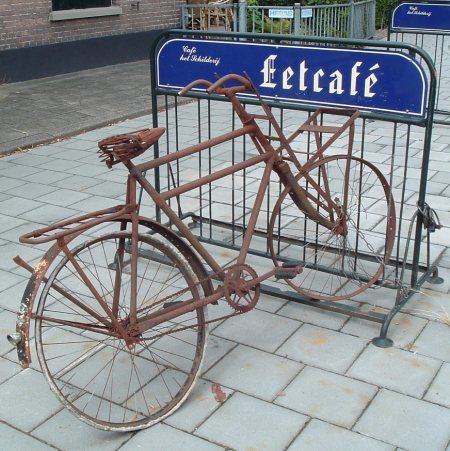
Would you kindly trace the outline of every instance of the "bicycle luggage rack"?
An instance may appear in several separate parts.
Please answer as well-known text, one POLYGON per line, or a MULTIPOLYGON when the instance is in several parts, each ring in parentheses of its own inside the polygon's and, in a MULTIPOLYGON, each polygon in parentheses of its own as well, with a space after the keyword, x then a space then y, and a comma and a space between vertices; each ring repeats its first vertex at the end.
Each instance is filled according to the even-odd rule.
MULTIPOLYGON (((425 282, 439 283, 438 270, 434 262, 438 257, 430 254, 430 233, 440 226, 438 222, 428 221, 424 212, 429 157, 436 85, 436 81, 431 62, 426 55, 421 55, 421 62, 428 78, 426 116, 420 120, 380 113, 364 112, 359 125, 359 146, 361 154, 384 152, 378 153, 384 173, 395 193, 394 197, 398 222, 394 254, 386 266, 392 272, 387 280, 380 280, 373 288, 396 290, 395 298, 389 308, 381 304, 382 310, 378 310, 378 304, 365 299, 348 302, 315 300, 289 290, 265 284, 261 285, 261 292, 276 297, 324 310, 381 324, 379 336, 373 339, 374 344, 381 347, 389 347, 394 343, 386 335, 393 317, 402 310, 414 294, 419 291, 425 282), (421 170, 414 184, 419 185, 419 191, 413 195, 407 181, 411 170, 407 163, 410 158, 419 159, 421 170), (379 123, 384 127, 380 137, 381 144, 372 143, 371 134, 379 123), (423 141, 423 147, 416 146, 419 141, 423 141), (416 138, 416 145, 411 145, 416 138)), ((234 127, 233 115, 227 117, 227 107, 220 104, 221 99, 216 98, 210 99, 201 93, 193 94, 191 104, 180 103, 174 90, 158 84, 158 53, 167 40, 188 38, 209 39, 241 39, 274 44, 286 41, 297 44, 301 39, 285 36, 218 33, 189 32, 173 30, 161 34, 151 51, 152 87, 152 98, 153 110, 157 112, 158 98, 164 96, 166 108, 153 116, 153 127, 166 127, 166 141, 155 145, 155 156, 184 147, 183 141, 188 130, 190 138, 195 134, 198 142, 213 136, 214 121, 218 114, 216 110, 222 107, 220 119, 234 127), (183 117, 183 111, 190 107, 188 117, 183 117)), ((237 221, 245 209, 245 200, 252 178, 245 172, 241 179, 232 178, 229 201, 214 201, 213 186, 206 187, 204 192, 200 189, 196 196, 197 208, 185 207, 182 198, 177 198, 180 216, 189 221, 200 240, 212 245, 232 250, 239 250, 239 237, 246 229, 245 220, 237 221), (226 219, 215 217, 212 206, 222 206, 229 214, 226 219), (240 192, 243 199, 238 210, 235 200, 240 192), (221 238, 226 233, 228 240, 221 238)), ((334 46, 361 45, 376 50, 380 48, 411 54, 411 46, 379 42, 302 38, 300 43, 309 45, 334 46)), ((293 115, 310 117, 314 108, 309 105, 290 105, 276 100, 269 105, 283 127, 289 127, 293 115)), ((176 166, 167 169, 166 174, 161 169, 155 173, 155 185, 172 184, 176 187, 177 179, 185 177, 184 172, 186 168, 176 166)), ((211 159, 199 157, 187 170, 191 176, 211 171, 211 159)), ((231 161, 247 154, 247 143, 233 140, 228 148, 229 156, 231 161)), ((249 253, 261 258, 271 258, 266 250, 252 248, 249 253)), ((255 232, 254 237, 263 238, 267 237, 267 228, 261 227, 255 232)), ((308 153, 314 131, 310 133, 304 151, 308 153)), ((256 104, 252 99, 244 99, 249 108, 256 104)), ((365 258, 362 251, 355 258, 365 258)), ((305 122, 298 118, 297 123, 305 122)))

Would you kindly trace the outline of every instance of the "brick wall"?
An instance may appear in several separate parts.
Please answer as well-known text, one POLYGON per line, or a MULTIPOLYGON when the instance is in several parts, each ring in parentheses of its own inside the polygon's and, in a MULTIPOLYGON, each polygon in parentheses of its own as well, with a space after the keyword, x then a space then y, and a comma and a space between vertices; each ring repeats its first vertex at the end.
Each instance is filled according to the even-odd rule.
POLYGON ((122 7, 122 15, 49 22, 49 15, 51 8, 51 0, 0 0, 0 50, 9 49, 16 49, 30 46, 50 44, 126 33, 168 28, 178 28, 180 24, 180 6, 185 0, 168 0, 162 1, 150 0, 115 0, 112 4, 122 7), (134 5, 139 1, 139 10, 134 5))

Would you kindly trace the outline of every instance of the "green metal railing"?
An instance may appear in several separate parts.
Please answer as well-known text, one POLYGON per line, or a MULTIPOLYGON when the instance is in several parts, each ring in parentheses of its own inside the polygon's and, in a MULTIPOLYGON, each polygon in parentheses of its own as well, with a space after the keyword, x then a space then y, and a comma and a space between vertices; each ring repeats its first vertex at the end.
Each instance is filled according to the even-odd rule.
POLYGON ((298 2, 291 7, 249 6, 244 0, 237 3, 225 3, 187 4, 181 6, 182 29, 189 30, 212 31, 224 31, 279 34, 287 34, 297 36, 338 37, 361 39, 365 39, 373 37, 375 33, 375 0, 369 0, 357 1, 351 0, 347 3, 330 5, 301 6, 298 2))

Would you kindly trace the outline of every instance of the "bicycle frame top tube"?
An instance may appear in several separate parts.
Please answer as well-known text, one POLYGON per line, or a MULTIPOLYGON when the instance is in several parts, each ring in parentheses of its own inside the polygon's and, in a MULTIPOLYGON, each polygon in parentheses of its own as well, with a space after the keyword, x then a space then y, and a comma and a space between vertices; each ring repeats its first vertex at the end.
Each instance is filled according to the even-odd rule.
MULTIPOLYGON (((274 157, 271 153, 266 152, 243 162, 238 163, 181 186, 162 193, 158 192, 145 176, 143 168, 145 168, 149 165, 135 165, 129 161, 124 162, 130 173, 130 177, 134 178, 138 182, 151 198, 162 210, 167 216, 170 222, 180 231, 182 235, 193 247, 219 277, 223 278, 223 269, 201 243, 200 241, 183 222, 178 215, 167 202, 170 199, 183 193, 204 185, 216 180, 260 163, 265 163, 265 168, 256 197, 249 220, 243 243, 241 247, 238 259, 238 263, 244 263, 250 246, 251 239, 264 198, 265 193, 270 180, 270 175, 273 169, 274 163, 274 157)), ((205 147, 201 145, 199 151, 212 146, 205 147)))
MULTIPOLYGON (((123 161, 130 173, 168 217, 171 224, 175 226, 207 263, 216 274, 223 278, 223 269, 210 254, 167 202, 170 199, 257 164, 265 163, 265 168, 251 213, 238 258, 238 264, 244 263, 250 246, 250 242, 270 179, 271 171, 276 172, 285 188, 289 190, 301 210, 312 219, 329 229, 334 229, 333 210, 338 212, 339 208, 325 191, 318 186, 318 191, 329 206, 329 218, 317 213, 314 201, 317 205, 317 200, 311 197, 298 183, 286 161, 293 163, 302 176, 308 179, 307 169, 318 159, 322 158, 325 150, 349 127, 352 137, 354 121, 358 114, 353 114, 355 110, 346 110, 341 113, 351 117, 342 127, 324 127, 317 124, 317 112, 306 122, 307 128, 298 130, 293 136, 286 138, 280 126, 274 117, 269 107, 262 99, 257 89, 249 78, 229 73, 214 83, 204 80, 196 80, 183 89, 179 94, 184 94, 194 87, 200 85, 206 85, 208 94, 215 93, 225 95, 230 101, 234 110, 242 122, 242 127, 144 163, 135 165, 129 160, 123 161), (258 151, 258 155, 179 186, 160 192, 145 178, 145 172, 211 148, 248 134, 258 151), (305 164, 301 165, 290 145, 291 141, 305 130, 313 132, 319 148, 305 164), (251 91, 259 100, 264 114, 250 114, 237 97, 238 92, 251 91), (280 143, 277 149, 273 147, 269 138, 261 130, 256 120, 268 120, 277 133, 280 143), (334 136, 322 145, 320 133, 333 132, 334 136), (229 87, 223 85, 230 80, 239 84, 229 87), (282 155, 283 150, 287 152, 287 156, 282 155)), ((329 109, 331 114, 336 111, 329 109)))

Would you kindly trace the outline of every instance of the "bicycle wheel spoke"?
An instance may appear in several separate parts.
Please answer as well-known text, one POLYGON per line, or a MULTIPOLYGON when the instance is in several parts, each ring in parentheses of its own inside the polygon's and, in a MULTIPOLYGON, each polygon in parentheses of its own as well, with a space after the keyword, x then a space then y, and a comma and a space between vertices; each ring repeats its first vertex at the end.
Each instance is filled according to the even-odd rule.
MULTIPOLYGON (((323 187, 318 194, 311 185, 303 187, 312 191, 311 199, 317 199, 317 212, 330 220, 330 212, 321 206, 329 204, 327 196, 335 201, 337 206, 342 205, 334 216, 335 228, 330 230, 308 218, 296 207, 289 195, 283 193, 273 220, 269 246, 274 262, 279 266, 284 261, 296 261, 304 266, 303 272, 287 282, 292 288, 313 299, 340 300, 351 298, 376 283, 385 273, 385 266, 392 250, 395 219, 391 208, 392 198, 388 192, 387 183, 371 164, 355 157, 338 156, 327 158, 313 166, 308 175, 308 180, 315 178, 316 186, 323 187)), ((299 177, 299 184, 305 184, 304 180, 299 177)))
MULTIPOLYGON (((206 322, 204 309, 199 309, 158 325, 134 337, 135 342, 129 346, 118 333, 91 290, 84 287, 83 280, 68 258, 64 258, 50 276, 42 293, 36 313, 36 339, 38 355, 44 374, 62 402, 84 421, 104 429, 131 430, 140 429, 161 420, 177 407, 189 393, 199 372, 206 342, 206 322), (55 291, 57 286, 64 287, 65 296, 55 291)), ((148 236, 139 235, 136 279, 137 293, 137 320, 164 308, 165 303, 199 299, 201 287, 184 259, 174 250, 148 236)), ((118 290, 117 319, 125 330, 132 325, 129 318, 131 274, 129 263, 131 256, 125 252, 118 256, 123 243, 132 238, 130 232, 117 232, 92 240, 70 252, 96 291, 112 311, 116 283, 120 284, 118 290)))

